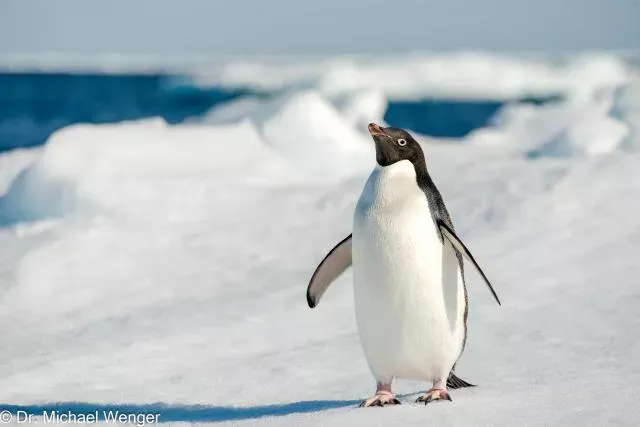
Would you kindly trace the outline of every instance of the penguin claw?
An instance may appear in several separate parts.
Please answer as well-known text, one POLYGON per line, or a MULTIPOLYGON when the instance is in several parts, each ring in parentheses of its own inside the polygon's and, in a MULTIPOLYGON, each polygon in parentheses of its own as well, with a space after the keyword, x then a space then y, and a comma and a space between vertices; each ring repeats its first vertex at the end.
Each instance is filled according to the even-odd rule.
POLYGON ((417 398, 415 402, 424 402, 425 405, 437 400, 445 400, 452 401, 451 397, 447 391, 442 389, 431 389, 424 395, 417 398))
POLYGON ((429 396, 419 396, 416 400, 415 402, 418 403, 424 402, 426 406, 431 400, 431 397, 429 396))
POLYGON ((376 395, 361 402, 359 407, 383 407, 389 405, 398 405, 402 403, 395 397, 396 396, 383 394, 384 395, 376 395))

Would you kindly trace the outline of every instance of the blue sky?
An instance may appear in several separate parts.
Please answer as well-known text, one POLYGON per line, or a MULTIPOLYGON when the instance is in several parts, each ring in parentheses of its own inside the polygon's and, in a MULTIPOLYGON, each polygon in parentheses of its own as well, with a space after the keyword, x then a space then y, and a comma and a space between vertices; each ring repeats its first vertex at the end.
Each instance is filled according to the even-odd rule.
POLYGON ((471 49, 521 51, 560 51, 592 49, 640 49, 640 0, 299 0, 103 0, 1 0, 0 5, 0 54, 19 53, 61 52, 91 54, 112 53, 241 55, 246 54, 299 54, 386 53, 425 50, 471 49))

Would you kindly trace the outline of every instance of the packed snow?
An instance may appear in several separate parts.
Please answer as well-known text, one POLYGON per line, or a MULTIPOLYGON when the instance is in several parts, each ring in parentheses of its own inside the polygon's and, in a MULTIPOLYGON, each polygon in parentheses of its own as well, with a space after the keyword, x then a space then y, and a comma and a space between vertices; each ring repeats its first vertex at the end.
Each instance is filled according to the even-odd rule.
MULTIPOLYGON (((309 276, 326 252, 350 231, 354 205, 375 160, 365 121, 381 122, 390 87, 355 84, 342 73, 323 81, 344 86, 329 92, 318 86, 288 87, 277 100, 244 100, 211 113, 205 122, 170 126, 160 119, 105 125, 78 125, 56 131, 42 149, 0 154, 0 409, 40 413, 45 409, 158 413, 162 423, 220 423, 224 425, 404 425, 635 426, 639 424, 640 297, 638 252, 640 245, 639 101, 637 77, 619 61, 576 62, 570 86, 564 85, 562 100, 541 105, 505 105, 490 125, 454 142, 416 135, 423 145, 429 170, 443 194, 457 229, 495 286, 504 305, 497 307, 478 276, 470 274, 469 342, 456 372, 479 387, 452 391, 453 401, 419 405, 413 401, 429 384, 401 380, 394 385, 403 404, 397 407, 357 408, 359 401, 373 393, 375 385, 361 351, 355 326, 350 271, 333 284, 316 310, 306 307, 305 292, 309 276)), ((525 62, 519 68, 524 78, 510 85, 503 73, 495 72, 494 88, 502 84, 506 95, 556 90, 554 78, 539 81, 541 71, 525 62)), ((414 89, 448 87, 442 73, 414 89)), ((481 92, 485 83, 469 81, 467 90, 481 92)), ((406 68, 418 72, 411 60, 406 68)))
POLYGON ((601 53, 589 53, 551 60, 543 56, 511 56, 468 52, 462 52, 457 54, 407 55, 356 58, 342 57, 301 61, 231 61, 211 67, 202 66, 193 75, 194 84, 205 86, 253 87, 262 90, 277 90, 293 86, 304 87, 313 86, 329 96, 348 94, 358 90, 379 89, 392 99, 419 99, 427 97, 470 99, 502 99, 506 100, 531 96, 551 96, 561 94, 583 93, 605 87, 610 87, 626 82, 629 76, 625 61, 619 56, 601 53))

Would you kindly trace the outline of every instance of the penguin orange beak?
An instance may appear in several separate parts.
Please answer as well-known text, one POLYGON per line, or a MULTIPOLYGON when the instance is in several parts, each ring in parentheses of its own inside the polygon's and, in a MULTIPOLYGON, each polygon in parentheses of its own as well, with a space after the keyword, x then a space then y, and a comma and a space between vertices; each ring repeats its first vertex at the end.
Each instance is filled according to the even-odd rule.
POLYGON ((374 136, 386 136, 386 134, 383 129, 383 128, 378 125, 374 123, 370 123, 368 126, 368 130, 371 135, 374 136))

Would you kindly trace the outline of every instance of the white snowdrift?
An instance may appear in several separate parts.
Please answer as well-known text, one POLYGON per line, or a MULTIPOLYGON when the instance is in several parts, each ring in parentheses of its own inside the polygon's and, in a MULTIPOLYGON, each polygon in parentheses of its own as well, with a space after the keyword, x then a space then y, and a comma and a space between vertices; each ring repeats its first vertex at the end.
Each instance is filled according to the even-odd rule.
POLYGON ((370 137, 364 135, 363 131, 358 132, 328 101, 314 91, 303 91, 293 93, 275 101, 254 114, 253 118, 264 140, 277 151, 296 161, 318 170, 342 170, 350 168, 360 170, 370 164, 370 160, 373 153, 373 146, 370 137))
POLYGON ((628 84, 617 89, 614 96, 615 102, 612 113, 612 116, 626 123, 629 127, 629 132, 624 144, 628 148, 636 149, 640 148, 640 71, 636 70, 633 77, 628 84))
POLYGON ((367 125, 355 126, 359 112, 356 107, 347 105, 351 110, 349 117, 344 117, 330 102, 314 91, 301 91, 288 94, 272 102, 258 104, 250 109, 240 108, 241 114, 233 116, 231 121, 206 126, 196 125, 168 126, 162 119, 98 126, 78 125, 65 128, 50 136, 36 161, 17 178, 0 204, 0 209, 5 222, 36 219, 76 212, 84 215, 99 212, 123 213, 132 210, 132 201, 160 201, 170 187, 192 184, 196 187, 214 187, 244 183, 273 183, 282 180, 331 181, 359 174, 370 168, 374 152, 371 140, 363 131, 367 125), (206 176, 204 180, 198 181, 198 176, 206 176))
POLYGON ((212 127, 190 126, 168 126, 162 119, 110 125, 78 125, 67 127, 53 134, 39 153, 37 159, 22 172, 11 185, 0 206, 5 220, 27 220, 61 215, 72 212, 89 213, 93 211, 128 211, 132 200, 142 201, 162 200, 166 187, 186 185, 190 182, 199 185, 193 178, 199 175, 209 175, 217 177, 219 181, 229 180, 246 182, 277 179, 284 171, 285 163, 260 138, 254 127, 247 123, 212 127))
POLYGON ((200 122, 210 125, 217 125, 225 123, 239 123, 245 121, 253 123, 265 143, 295 164, 313 173, 324 175, 323 179, 356 173, 370 167, 370 159, 373 152, 373 145, 366 129, 369 122, 381 122, 386 106, 386 101, 379 92, 363 92, 331 101, 314 90, 291 90, 269 101, 263 101, 253 98, 242 99, 211 109, 200 122))
POLYGON ((37 156, 39 152, 39 148, 34 149, 20 149, 5 153, 0 156, 0 196, 2 196, 8 189, 11 183, 19 173, 22 170, 28 166, 37 156))
POLYGON ((625 147, 628 137, 636 119, 629 113, 619 114, 618 109, 623 108, 626 113, 630 108, 621 105, 616 94, 620 91, 616 89, 608 89, 589 94, 576 95, 564 100, 542 105, 507 105, 500 110, 494 118, 491 126, 475 130, 466 137, 467 141, 473 144, 488 146, 500 145, 514 152, 521 152, 533 157, 546 156, 592 156, 610 154, 625 147))
POLYGON ((379 123, 383 123, 383 119, 388 105, 388 101, 383 92, 379 90, 364 90, 333 98, 333 102, 340 111, 342 116, 350 124, 360 129, 366 129, 368 124, 372 122, 379 123))
MULTIPOLYGON (((202 117, 191 120, 196 123, 221 124, 237 122, 244 120, 263 121, 268 117, 277 114, 286 114, 291 121, 285 123, 283 127, 299 126, 298 120, 306 121, 309 127, 310 121, 323 122, 323 126, 329 126, 325 132, 333 132, 337 135, 354 136, 354 129, 360 134, 365 133, 368 124, 372 122, 384 123, 383 118, 388 104, 387 99, 382 91, 370 90, 357 91, 353 93, 331 97, 325 96, 315 90, 290 90, 279 96, 276 96, 274 101, 267 101, 254 97, 243 98, 220 105, 214 107, 202 117), (276 113, 281 109, 283 113, 276 113)), ((352 146, 362 146, 346 139, 339 145, 352 146)), ((313 132, 315 128, 311 127, 304 132, 313 132)), ((359 135, 356 139, 362 139, 359 135)))
POLYGON ((261 90, 278 90, 294 87, 313 87, 330 96, 366 90, 377 90, 382 92, 390 99, 418 99, 428 97, 471 99, 514 99, 530 96, 546 96, 596 90, 600 88, 620 85, 627 81, 629 72, 626 63, 616 55, 596 54, 586 54, 564 58, 532 57, 520 57, 475 53, 454 54, 420 54, 405 56, 346 58, 330 58, 305 61, 242 61, 217 64, 214 68, 201 70, 193 74, 194 85, 208 86, 252 87, 261 90))
POLYGON ((597 155, 613 153, 622 145, 629 132, 628 125, 610 116, 614 102, 612 94, 606 93, 589 105, 574 112, 570 123, 564 127, 560 133, 548 143, 539 148, 537 152, 548 155, 562 155, 569 156, 575 154, 597 155))

